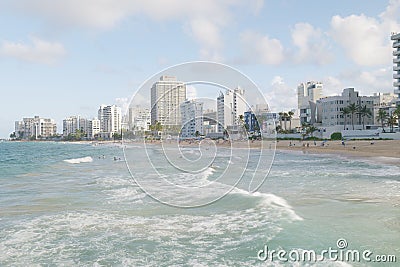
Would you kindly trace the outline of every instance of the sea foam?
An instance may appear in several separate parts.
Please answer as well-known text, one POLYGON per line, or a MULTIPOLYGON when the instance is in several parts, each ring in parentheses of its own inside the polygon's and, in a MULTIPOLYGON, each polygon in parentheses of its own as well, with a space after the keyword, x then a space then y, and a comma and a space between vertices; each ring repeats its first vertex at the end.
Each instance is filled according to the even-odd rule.
POLYGON ((93 161, 93 158, 89 156, 85 157, 79 158, 69 159, 67 159, 63 161, 71 164, 88 163, 93 161))

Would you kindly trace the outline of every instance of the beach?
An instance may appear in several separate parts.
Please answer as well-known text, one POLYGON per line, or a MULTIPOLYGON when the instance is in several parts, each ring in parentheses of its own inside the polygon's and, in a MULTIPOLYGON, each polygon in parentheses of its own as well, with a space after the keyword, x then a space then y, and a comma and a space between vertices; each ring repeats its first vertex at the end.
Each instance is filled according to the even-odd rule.
POLYGON ((367 158, 374 158, 393 164, 400 165, 400 140, 350 140, 344 141, 344 146, 341 141, 316 141, 314 144, 314 141, 282 140, 277 140, 277 149, 282 150, 300 151, 306 153, 338 154, 348 156, 367 158))
MULTIPOLYGON (((348 140, 344 141, 344 144, 339 140, 318 141, 308 140, 303 141, 297 140, 276 140, 276 150, 287 150, 313 154, 336 154, 353 157, 362 158, 373 158, 382 162, 390 164, 400 165, 400 140, 348 140)), ((254 148, 256 149, 261 147, 261 141, 234 141, 232 142, 219 140, 221 141, 215 141, 215 144, 220 147, 245 148, 254 148)), ((200 142, 190 142, 184 141, 180 143, 180 147, 197 147, 200 142)), ((267 140, 262 143, 263 149, 270 149, 270 145, 275 141, 267 141, 267 140)), ((163 146, 173 146, 177 144, 176 141, 164 141, 163 146)), ((151 142, 145 142, 149 144, 161 144, 160 140, 151 142)), ((206 141, 200 141, 206 145, 210 145, 212 141, 206 141)))

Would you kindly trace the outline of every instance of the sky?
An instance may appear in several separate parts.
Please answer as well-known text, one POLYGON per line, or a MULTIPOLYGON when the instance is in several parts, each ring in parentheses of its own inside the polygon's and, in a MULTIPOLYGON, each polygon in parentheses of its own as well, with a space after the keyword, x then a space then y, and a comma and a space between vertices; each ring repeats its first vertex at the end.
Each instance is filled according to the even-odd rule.
POLYGON ((62 119, 72 115, 79 115, 90 118, 95 117, 100 104, 114 104, 125 106, 144 81, 158 72, 170 66, 190 61, 211 61, 226 64, 241 71, 255 82, 274 111, 290 110, 297 107, 296 90, 298 83, 314 80, 324 82, 323 96, 340 94, 343 88, 354 87, 364 95, 369 95, 375 92, 393 92, 391 32, 400 32, 400 0, 379 1, 373 0, 354 1, 350 0, 325 1, 267 0, 145 0, 1 0, 0 8, 0 138, 7 138, 14 129, 14 121, 36 115, 57 120, 58 132, 62 132, 62 119))

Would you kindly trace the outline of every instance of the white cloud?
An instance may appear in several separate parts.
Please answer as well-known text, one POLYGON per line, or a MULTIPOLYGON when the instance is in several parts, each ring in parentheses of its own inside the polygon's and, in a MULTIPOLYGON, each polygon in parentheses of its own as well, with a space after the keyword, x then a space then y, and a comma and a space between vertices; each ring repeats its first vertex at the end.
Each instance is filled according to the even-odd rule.
POLYGON ((60 0, 56 1, 50 0, 22 0, 9 4, 10 7, 19 11, 23 14, 33 15, 45 20, 50 26, 75 27, 83 27, 88 29, 105 30, 111 29, 126 18, 136 15, 145 16, 155 21, 163 21, 167 20, 182 21, 184 25, 189 25, 187 32, 199 43, 200 47, 199 52, 202 59, 221 59, 220 52, 222 45, 221 30, 229 25, 232 21, 231 8, 240 8, 257 13, 262 9, 264 0, 253 0, 249 1, 241 0, 224 0, 220 1, 208 0, 198 1, 176 0, 121 0, 117 1, 111 0, 60 0))
POLYGON ((276 112, 285 111, 297 108, 296 88, 288 86, 285 82, 281 76, 275 76, 272 80, 270 85, 268 87, 268 91, 264 93, 268 104, 272 111, 276 112))
POLYGON ((120 107, 121 109, 122 116, 123 114, 124 116, 127 112, 129 105, 129 99, 126 97, 119 97, 121 98, 116 98, 115 101, 116 106, 120 107))
POLYGON ((390 1, 388 6, 384 12, 380 14, 378 18, 369 17, 363 14, 359 15, 351 15, 346 17, 336 16, 332 17, 331 22, 331 34, 333 38, 338 44, 342 46, 349 58, 359 65, 364 66, 372 66, 387 65, 391 63, 391 43, 389 35, 391 31, 395 31, 400 28, 399 19, 399 14, 400 0, 390 1))
POLYGON ((328 96, 339 95, 342 91, 344 88, 341 81, 336 77, 331 76, 327 76, 322 80, 323 86, 322 96, 328 96))
POLYGON ((280 41, 276 39, 272 39, 268 37, 252 31, 246 31, 241 34, 240 38, 246 59, 251 61, 264 64, 275 65, 280 64, 284 59, 284 49, 280 41))
POLYGON ((186 88, 186 98, 190 100, 191 99, 196 99, 197 97, 197 90, 194 86, 190 85, 187 85, 186 88))
POLYGON ((205 60, 213 60, 217 61, 222 59, 218 52, 222 47, 223 42, 221 38, 219 27, 211 21, 205 18, 197 18, 199 19, 194 19, 190 21, 191 33, 195 40, 199 43, 201 47, 200 54, 201 58, 205 60))
POLYGON ((18 42, 4 41, 0 49, 0 55, 16 58, 20 60, 39 63, 50 64, 54 63, 64 56, 65 56, 66 52, 63 45, 57 42, 52 42, 46 41, 32 35, 30 38, 32 42, 30 45, 18 42))
POLYGON ((298 49, 295 54, 295 61, 299 63, 310 62, 312 63, 323 64, 329 63, 332 59, 332 56, 328 48, 328 45, 326 41, 326 37, 320 29, 314 28, 311 24, 305 23, 297 23, 291 31, 291 35, 293 43, 298 49))
POLYGON ((346 82, 349 85, 346 87, 353 86, 363 94, 371 94, 378 91, 385 92, 393 92, 392 81, 392 67, 387 67, 385 68, 381 68, 370 70, 351 70, 343 72, 339 75, 339 79, 346 82))

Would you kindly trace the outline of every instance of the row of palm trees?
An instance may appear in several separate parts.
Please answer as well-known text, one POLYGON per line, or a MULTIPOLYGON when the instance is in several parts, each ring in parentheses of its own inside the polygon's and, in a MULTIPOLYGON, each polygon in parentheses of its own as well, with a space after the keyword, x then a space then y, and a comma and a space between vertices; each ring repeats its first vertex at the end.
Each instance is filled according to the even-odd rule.
POLYGON ((380 120, 383 131, 386 123, 390 128, 390 132, 392 132, 394 131, 394 127, 397 123, 398 126, 399 124, 398 131, 400 131, 400 105, 398 105, 394 111, 389 114, 384 109, 380 109, 378 112, 378 120, 379 122, 380 120))
POLYGON ((359 123, 360 125, 362 121, 363 129, 365 128, 365 118, 367 117, 371 117, 372 113, 370 109, 365 105, 357 105, 353 103, 348 106, 343 108, 344 109, 340 112, 344 115, 344 130, 346 129, 347 119, 350 114, 351 116, 351 122, 353 130, 354 130, 354 119, 355 115, 358 115, 359 119, 359 123))
POLYGON ((290 111, 286 112, 280 112, 278 113, 279 115, 280 129, 284 129, 286 132, 287 130, 287 121, 289 121, 289 131, 293 130, 292 129, 291 124, 294 113, 293 111, 290 111), (282 122, 284 122, 284 128, 282 126, 282 122))

